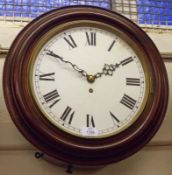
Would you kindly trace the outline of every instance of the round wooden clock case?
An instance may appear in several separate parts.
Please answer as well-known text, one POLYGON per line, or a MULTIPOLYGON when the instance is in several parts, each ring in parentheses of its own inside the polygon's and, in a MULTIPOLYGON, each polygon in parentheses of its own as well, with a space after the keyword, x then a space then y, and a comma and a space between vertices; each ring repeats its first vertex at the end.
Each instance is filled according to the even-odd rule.
MULTIPOLYGON (((44 14, 29 23, 19 34, 16 38, 11 47, 5 62, 3 77, 3 86, 6 104, 12 119, 17 127, 24 136, 27 139, 36 147, 48 155, 56 159, 67 163, 85 166, 94 166, 103 165, 119 161, 131 155, 143 147, 154 135, 159 128, 164 118, 168 100, 168 83, 166 71, 163 61, 157 49, 145 32, 129 20, 122 16, 114 12, 95 7, 85 6, 77 6, 73 7, 66 7, 54 10, 44 14), (146 84, 145 96, 139 111, 132 115, 136 117, 123 128, 119 120, 111 113, 110 113, 119 124, 116 126, 116 130, 108 134, 98 136, 92 135, 77 135, 74 131, 70 133, 67 129, 63 129, 64 123, 60 125, 58 122, 54 123, 48 118, 45 110, 41 108, 33 92, 33 87, 31 82, 32 73, 34 69, 34 60, 38 58, 42 48, 52 48, 47 43, 56 35, 72 30, 76 27, 76 33, 85 26, 84 33, 89 28, 97 30, 97 35, 103 31, 106 38, 106 31, 113 34, 118 37, 121 42, 125 41, 138 58, 138 64, 142 65, 146 84)), ((103 81, 108 78, 109 79, 114 76, 105 76, 103 71, 100 78, 95 79, 95 75, 83 75, 82 79, 87 78, 84 81, 93 86, 99 81, 103 81)), ((133 110, 136 102, 130 97, 124 95, 127 99, 127 101, 123 99, 118 104, 124 103, 124 108, 128 110, 133 110)), ((49 108, 58 108, 59 103, 55 96, 45 94, 44 98, 48 104, 51 96, 55 99, 49 108)), ((123 66, 129 63, 124 60, 115 65, 113 70, 114 75, 123 66)), ((94 35, 92 35, 89 45, 98 45, 98 36, 95 44, 94 35)), ((49 57, 58 57, 54 52, 44 49, 49 57)), ((132 79, 129 85, 141 87, 139 79, 139 83, 132 79)), ((112 50, 113 46, 115 49, 115 41, 106 50, 115 54, 112 50)), ((71 40, 69 45, 74 47, 79 44, 71 40)), ((96 128, 93 119, 92 117, 91 122, 92 128, 96 128)), ((61 123, 66 119, 62 115, 61 120, 57 117, 61 123)), ((48 75, 44 74, 41 79, 45 80, 48 75)), ((55 80, 49 76, 48 81, 55 80)), ((72 69, 73 63, 68 63, 72 69)), ((88 93, 94 93, 92 88, 88 93)), ((62 63, 67 63, 61 58, 62 63)), ((65 109, 69 112, 70 107, 65 109)), ((58 40, 53 39, 52 43, 58 40)), ((67 126, 71 124, 69 120, 67 126)), ((97 64, 100 62, 97 58, 97 64)), ((95 130, 91 130, 95 134, 95 130)))

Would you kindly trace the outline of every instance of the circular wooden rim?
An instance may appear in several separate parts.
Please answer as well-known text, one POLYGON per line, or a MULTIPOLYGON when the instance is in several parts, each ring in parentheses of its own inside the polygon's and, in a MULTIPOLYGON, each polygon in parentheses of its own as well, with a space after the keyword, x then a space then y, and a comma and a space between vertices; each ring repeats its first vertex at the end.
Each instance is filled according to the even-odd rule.
POLYGON ((56 159, 69 163, 81 165, 90 165, 88 166, 103 165, 109 163, 118 161, 134 153, 141 148, 151 139, 158 129, 165 115, 168 101, 168 83, 166 71, 161 57, 157 49, 151 40, 142 30, 129 20, 114 12, 95 7, 76 6, 74 7, 66 7, 56 10, 51 11, 37 18, 27 25, 20 33, 13 43, 6 59, 3 76, 3 86, 6 104, 9 111, 14 122, 23 135, 34 145, 42 151, 56 159), (152 84, 149 96, 149 100, 142 114, 136 122, 130 127, 117 135, 104 139, 98 139, 94 141, 87 139, 79 138, 65 133, 58 129, 41 116, 42 114, 37 108, 31 96, 28 84, 28 64, 31 52, 35 43, 37 43, 40 37, 55 26, 60 25, 74 20, 93 20, 109 24, 117 28, 134 40, 142 51, 149 65, 150 74, 152 75, 151 80, 152 84))

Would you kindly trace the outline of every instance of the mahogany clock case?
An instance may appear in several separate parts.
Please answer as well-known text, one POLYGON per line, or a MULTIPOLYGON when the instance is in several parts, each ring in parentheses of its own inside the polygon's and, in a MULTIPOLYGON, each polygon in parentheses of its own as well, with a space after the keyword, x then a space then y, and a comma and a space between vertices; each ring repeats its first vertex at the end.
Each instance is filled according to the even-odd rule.
POLYGON ((65 7, 53 10, 40 16, 28 24, 18 35, 12 45, 6 59, 3 74, 3 87, 6 104, 12 119, 19 130, 33 145, 48 155, 56 159, 67 163, 85 166, 92 166, 103 165, 121 160, 131 155, 143 147, 154 135, 159 128, 165 115, 168 101, 168 81, 165 67, 159 52, 151 40, 142 29, 126 18, 114 12, 91 6, 74 6, 72 7, 65 7), (59 129, 53 125, 45 118, 33 99, 30 89, 29 80, 29 65, 33 49, 34 49, 41 38, 44 35, 55 27, 70 22, 79 21, 86 20, 98 22, 106 24, 119 31, 123 37, 129 38, 127 42, 132 43, 140 56, 144 58, 150 78, 150 91, 146 105, 143 111, 136 121, 128 128, 116 135, 107 138, 87 139, 76 137, 59 129))

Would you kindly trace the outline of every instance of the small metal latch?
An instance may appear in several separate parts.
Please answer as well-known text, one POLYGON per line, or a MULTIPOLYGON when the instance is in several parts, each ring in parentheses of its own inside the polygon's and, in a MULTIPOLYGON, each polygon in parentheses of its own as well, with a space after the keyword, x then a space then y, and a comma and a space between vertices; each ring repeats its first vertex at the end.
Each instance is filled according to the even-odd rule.
POLYGON ((39 159, 43 157, 44 155, 44 153, 40 152, 35 152, 35 158, 39 159))

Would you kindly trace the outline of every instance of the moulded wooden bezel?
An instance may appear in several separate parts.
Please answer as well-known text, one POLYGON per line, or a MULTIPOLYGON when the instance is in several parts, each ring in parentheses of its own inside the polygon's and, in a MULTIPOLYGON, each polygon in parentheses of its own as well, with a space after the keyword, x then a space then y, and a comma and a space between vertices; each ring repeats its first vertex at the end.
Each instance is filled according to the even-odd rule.
POLYGON ((27 25, 16 38, 11 47, 6 59, 3 76, 3 85, 5 100, 12 119, 23 135, 34 145, 39 149, 50 156, 63 162, 86 166, 92 166, 103 165, 121 160, 129 156, 137 151, 145 145, 154 135, 158 129, 165 115, 168 101, 168 81, 165 67, 162 59, 156 47, 147 35, 140 28, 130 21, 117 13, 95 7, 87 6, 77 6, 73 7, 66 7, 51 11, 37 18, 27 25), (151 93, 149 95, 149 99, 144 110, 135 123, 124 131, 116 135, 107 138, 94 140, 81 138, 68 134, 57 128, 45 119, 35 103, 30 92, 28 69, 29 59, 33 48, 39 40, 41 36, 54 27, 74 20, 93 20, 108 24, 119 29, 129 37, 137 44, 139 49, 142 51, 148 65, 152 79, 151 93))

